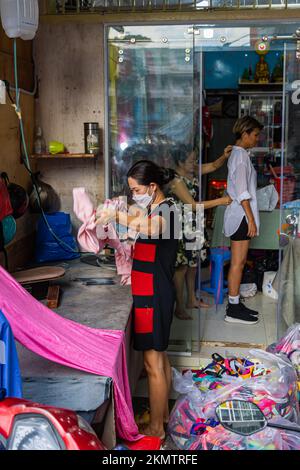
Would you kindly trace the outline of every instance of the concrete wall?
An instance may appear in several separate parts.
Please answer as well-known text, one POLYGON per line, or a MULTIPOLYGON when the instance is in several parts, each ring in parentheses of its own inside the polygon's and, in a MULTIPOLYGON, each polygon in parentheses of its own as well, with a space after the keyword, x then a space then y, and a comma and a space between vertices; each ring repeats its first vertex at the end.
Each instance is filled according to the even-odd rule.
MULTIPOLYGON (((28 190, 30 189, 30 177, 20 159, 20 141, 19 122, 16 114, 7 97, 7 104, 0 106, 0 172, 4 171, 7 172, 11 181, 21 185, 28 190)), ((33 247, 33 239, 32 234, 34 227, 31 215, 27 212, 24 216, 17 220, 17 233, 15 238, 11 244, 7 247, 9 258, 9 268, 12 270, 19 266, 21 266, 31 258, 33 247)), ((28 90, 33 90, 34 84, 34 67, 32 59, 32 41, 25 41, 17 40, 17 47, 19 87, 28 90)), ((0 79, 6 79, 13 87, 14 83, 13 52, 13 41, 8 38, 0 25, 0 79)), ((28 149, 31 154, 34 129, 34 97, 27 94, 21 93, 20 98, 20 104, 22 111, 26 139, 28 144, 28 149)), ((3 257, 0 253, 0 264, 3 265, 3 257)), ((12 95, 14 99, 14 91, 12 95)))
MULTIPOLYGON (((84 122, 98 122, 103 136, 104 120, 104 91, 103 24, 71 24, 67 23, 57 25, 41 24, 35 41, 34 54, 39 82, 39 95, 36 104, 37 121, 42 127, 46 143, 52 140, 57 140, 63 142, 70 153, 84 153, 84 122)), ((96 159, 59 159, 54 156, 51 160, 38 160, 37 165, 42 174, 44 181, 52 185, 61 198, 61 210, 72 213, 72 188, 78 186, 83 186, 87 188, 95 202, 103 199, 104 191, 104 164, 102 155, 96 159)), ((79 223, 74 220, 75 226, 79 223)))

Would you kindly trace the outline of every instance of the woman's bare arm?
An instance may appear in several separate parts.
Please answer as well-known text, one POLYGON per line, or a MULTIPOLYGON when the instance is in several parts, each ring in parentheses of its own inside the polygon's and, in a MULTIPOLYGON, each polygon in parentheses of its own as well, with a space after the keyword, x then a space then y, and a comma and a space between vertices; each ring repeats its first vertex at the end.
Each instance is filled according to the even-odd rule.
POLYGON ((202 175, 210 173, 215 171, 221 167, 229 157, 231 153, 232 149, 232 145, 228 145, 224 150, 223 154, 216 160, 212 162, 204 164, 201 165, 201 173, 202 175))
POLYGON ((198 202, 194 200, 189 191, 185 183, 179 178, 175 178, 171 183, 170 188, 174 195, 175 194, 178 199, 185 204, 188 204, 192 206, 193 211, 196 211, 198 205, 203 205, 204 209, 208 209, 216 207, 220 205, 227 205, 231 203, 231 198, 228 196, 226 196, 208 201, 200 201, 198 202))
POLYGON ((162 233, 166 230, 166 223, 164 218, 160 216, 149 217, 146 211, 141 209, 136 206, 131 206, 129 212, 120 211, 116 211, 112 209, 100 209, 98 214, 95 215, 99 217, 96 221, 96 224, 100 224, 105 225, 110 222, 115 221, 120 224, 126 226, 131 229, 135 231, 143 234, 149 236, 157 236, 162 233))

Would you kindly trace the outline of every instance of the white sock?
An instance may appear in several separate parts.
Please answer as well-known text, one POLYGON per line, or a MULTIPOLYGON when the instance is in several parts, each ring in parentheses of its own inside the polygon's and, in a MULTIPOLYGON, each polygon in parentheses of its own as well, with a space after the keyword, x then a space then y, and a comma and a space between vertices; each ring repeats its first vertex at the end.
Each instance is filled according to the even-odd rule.
POLYGON ((229 302, 231 304, 239 304, 240 298, 239 294, 238 296, 228 296, 229 302))

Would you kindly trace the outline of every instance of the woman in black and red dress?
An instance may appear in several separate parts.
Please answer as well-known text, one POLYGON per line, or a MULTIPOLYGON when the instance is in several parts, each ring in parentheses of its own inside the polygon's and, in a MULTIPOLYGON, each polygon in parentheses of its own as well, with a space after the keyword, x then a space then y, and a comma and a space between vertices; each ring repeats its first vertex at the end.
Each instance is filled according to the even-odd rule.
MULTIPOLYGON (((173 280, 177 249, 179 224, 177 209, 171 199, 166 199, 162 188, 174 178, 174 172, 160 167, 151 161, 143 160, 133 165, 127 174, 128 182, 133 198, 136 204, 134 215, 118 212, 117 220, 120 224, 128 226, 137 231, 131 279, 133 300, 133 330, 134 348, 144 352, 144 363, 148 376, 150 411, 150 423, 140 428, 141 433, 164 438, 164 423, 168 421, 169 414, 168 405, 168 397, 171 385, 171 369, 166 351, 168 344, 175 300, 175 291, 173 280)), ((98 220, 102 223, 111 219, 111 214, 104 215, 98 220)))

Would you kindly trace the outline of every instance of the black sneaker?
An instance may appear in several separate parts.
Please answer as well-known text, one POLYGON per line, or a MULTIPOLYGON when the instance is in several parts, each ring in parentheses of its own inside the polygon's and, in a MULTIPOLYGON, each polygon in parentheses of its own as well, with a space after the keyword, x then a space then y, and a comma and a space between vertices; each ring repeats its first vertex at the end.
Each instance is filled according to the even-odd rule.
POLYGON ((241 307, 241 303, 237 304, 231 304, 229 302, 226 308, 226 315, 224 319, 227 322, 231 323, 254 324, 258 323, 258 318, 244 311, 241 307))
POLYGON ((240 304, 239 304, 241 308, 241 310, 248 314, 255 316, 258 316, 259 314, 259 312, 251 309, 247 307, 244 303, 240 302, 240 304))

